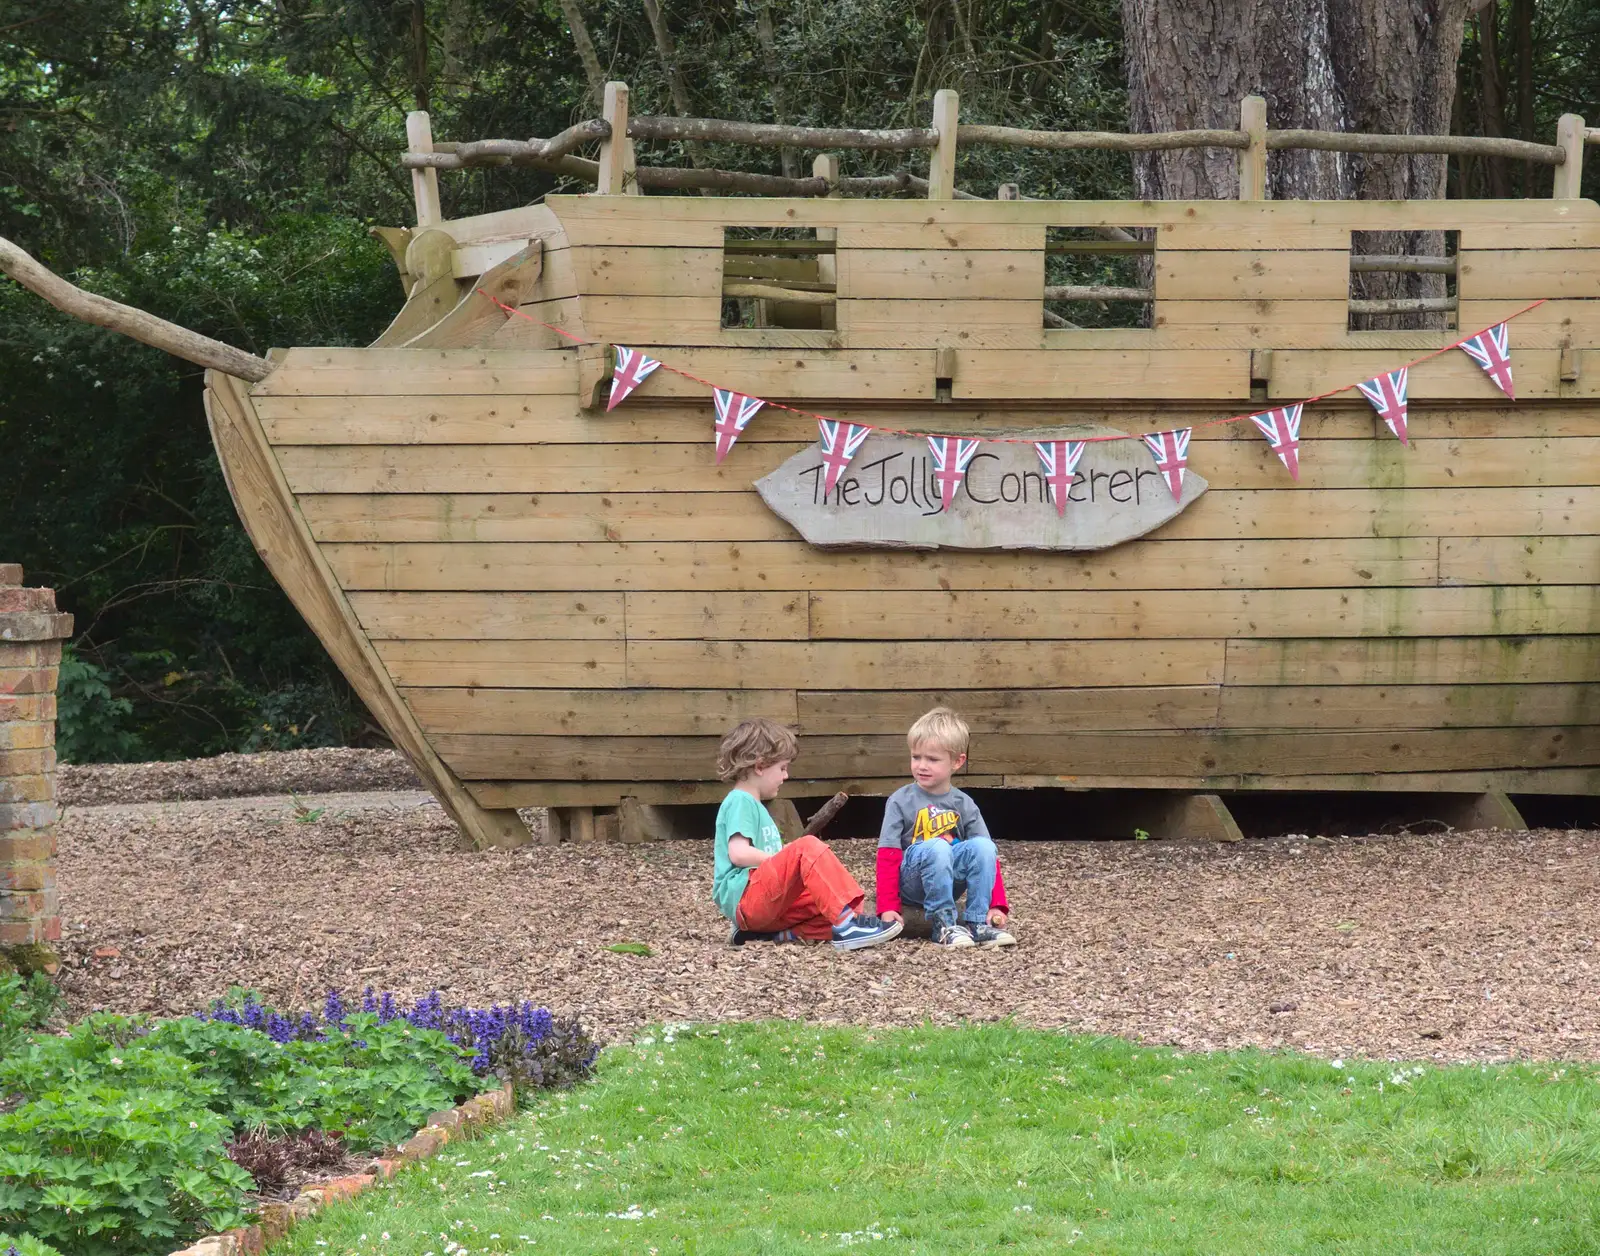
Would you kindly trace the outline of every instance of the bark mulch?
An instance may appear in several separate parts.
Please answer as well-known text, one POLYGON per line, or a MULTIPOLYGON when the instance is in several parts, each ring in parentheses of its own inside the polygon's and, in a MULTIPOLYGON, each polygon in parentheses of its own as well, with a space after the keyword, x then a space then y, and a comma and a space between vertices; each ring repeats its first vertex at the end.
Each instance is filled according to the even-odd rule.
MULTIPOLYGON (((328 988, 375 987, 473 1002, 529 998, 582 1019, 609 1040, 656 1021, 794 1017, 830 1023, 899 1024, 1013 1017, 1031 1025, 1134 1036, 1196 1050, 1253 1045, 1344 1055, 1449 1059, 1600 1058, 1599 835, 1585 831, 1260 839, 1230 846, 1147 843, 1000 843, 1021 945, 1007 952, 946 952, 916 941, 843 956, 825 948, 725 945, 725 928, 709 903, 710 842, 688 841, 637 847, 531 847, 508 853, 460 853, 440 808, 413 793, 302 799, 298 812, 290 799, 71 808, 60 826, 67 993, 72 1011, 188 1013, 235 985, 253 987, 280 1006, 316 1003, 328 988), (608 951, 621 941, 647 942, 649 957, 608 951)), ((873 842, 837 839, 832 845, 870 891, 873 842)))
POLYGON ((58 768, 57 799, 64 806, 88 806, 105 804, 242 797, 262 795, 421 789, 420 781, 404 757, 394 750, 327 748, 251 754, 228 754, 197 760, 125 764, 62 765, 58 768))

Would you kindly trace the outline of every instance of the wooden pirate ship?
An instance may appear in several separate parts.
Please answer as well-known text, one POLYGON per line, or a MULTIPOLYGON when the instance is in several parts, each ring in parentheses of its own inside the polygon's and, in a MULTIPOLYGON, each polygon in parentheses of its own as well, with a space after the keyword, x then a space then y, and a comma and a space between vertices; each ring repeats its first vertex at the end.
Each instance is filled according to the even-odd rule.
POLYGON ((868 133, 628 116, 625 87, 612 85, 605 115, 551 140, 432 144, 424 114, 411 118, 418 225, 386 233, 408 296, 389 329, 368 349, 291 348, 266 361, 209 347, 208 414, 233 497, 258 549, 352 684, 469 835, 483 844, 525 839, 514 808, 543 804, 580 831, 600 808, 714 801, 717 738, 742 716, 772 715, 804 733, 791 794, 887 793, 904 779, 906 726, 935 702, 957 706, 976 732, 966 786, 1147 789, 1183 798, 1223 790, 1428 790, 1470 795, 1593 792, 1600 783, 1600 207, 1577 196, 1586 128, 1568 116, 1556 143, 1266 131, 1259 101, 1246 101, 1241 130, 1118 137, 960 126, 953 93, 940 93, 932 128, 868 133), (1242 199, 1204 202, 1073 202, 974 197, 954 187, 958 143, 1137 149, 1211 146, 1238 150, 1242 199), (1277 202, 1262 199, 1268 149, 1300 146, 1356 152, 1496 151, 1554 166, 1555 197, 1543 201, 1277 202), (841 178, 836 156, 819 157, 813 179, 635 167, 634 137, 928 152, 928 177, 841 178), (1509 318, 1516 401, 1463 352, 1444 352, 1410 369, 1408 446, 1352 388, 1302 413, 1298 482, 1253 424, 1212 422, 1348 388, 1509 318), (594 179, 598 191, 453 221, 439 216, 438 172, 488 162, 523 162, 594 179), (1141 441, 1089 442, 1061 512, 1030 441, 1193 429, 1185 496, 1173 499, 1141 441), (1008 438, 941 511, 920 438, 927 433, 1008 438), (834 489, 819 494, 818 415, 874 429, 834 489), (709 384, 768 401, 718 462, 709 384), (618 345, 666 363, 615 409, 605 408, 618 345), (1352 273, 1409 275, 1412 295, 1363 299, 1352 273), (1370 231, 1424 243, 1374 255, 1370 231))

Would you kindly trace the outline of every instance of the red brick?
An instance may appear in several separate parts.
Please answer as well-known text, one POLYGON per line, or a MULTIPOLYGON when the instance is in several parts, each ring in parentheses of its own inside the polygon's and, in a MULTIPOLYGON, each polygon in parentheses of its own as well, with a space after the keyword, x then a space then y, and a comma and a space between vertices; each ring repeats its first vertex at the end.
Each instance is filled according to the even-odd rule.
MULTIPOLYGON (((0 721, 0 752, 32 750, 54 747, 55 742, 55 721, 0 721)), ((7 758, 0 758, 0 771, 9 766, 7 758)))
POLYGON ((41 922, 35 922, 24 920, 17 921, 0 919, 0 946, 18 946, 45 941, 45 931, 41 922))
POLYGON ((54 721, 57 716, 57 702, 53 693, 39 693, 27 695, 14 695, 0 694, 0 723, 19 721, 43 720, 54 721))
POLYGON ((315 1184, 315 1188, 323 1193, 325 1202, 336 1200, 353 1198, 371 1186, 375 1179, 374 1175, 362 1174, 333 1179, 315 1184))
POLYGON ((0 563, 0 587, 9 586, 21 586, 23 579, 23 569, 20 564, 10 563, 0 563))
POLYGON ((257 1213, 257 1228, 260 1232, 264 1244, 269 1245, 283 1237, 293 1225, 292 1206, 287 1202, 272 1201, 261 1204, 257 1213))
POLYGON ((40 924, 40 931, 43 941, 50 942, 59 942, 62 938, 62 922, 59 914, 50 914, 40 924))
MULTIPOLYGON (((0 861, 13 857, 6 854, 8 842, 28 842, 34 840, 34 831, 50 829, 59 819, 59 809, 53 801, 0 803, 0 861)), ((16 858, 46 857, 44 855, 18 854, 16 858)), ((54 841, 50 840, 50 853, 55 853, 54 841)), ((38 837, 49 839, 50 834, 41 832, 38 837)))
MULTIPOLYGON (((449 1137, 446 1131, 432 1127, 421 1130, 399 1148, 399 1158, 404 1162, 408 1163, 427 1159, 433 1156, 447 1144, 449 1137)), ((5 929, 4 925, 0 923, 0 930, 5 929)))
POLYGON ((56 767, 56 754, 53 748, 8 751, 0 751, 0 772, 7 778, 18 778, 42 774, 53 774, 56 767))
POLYGON ((381 1157, 371 1161, 368 1167, 376 1179, 386 1180, 393 1178, 400 1167, 401 1163, 398 1159, 381 1157))
POLYGON ((5 665, 5 646, 0 642, 0 694, 13 695, 53 694, 57 687, 59 670, 54 666, 20 666, 12 667, 5 665))
POLYGON ((50 909, 44 891, 0 894, 0 920, 36 919, 44 917, 50 909))
POLYGON ((47 861, 12 864, 0 863, 0 890, 12 892, 24 892, 44 891, 56 888, 56 880, 53 865, 47 861))
POLYGON ((52 802, 54 798, 54 774, 34 773, 14 776, 0 774, 0 804, 9 803, 52 802))
POLYGON ((47 612, 52 613, 56 611, 55 591, 51 588, 0 587, 0 613, 19 612, 47 612))
POLYGON ((261 1226, 252 1225, 234 1229, 226 1232, 224 1237, 232 1237, 236 1242, 236 1250, 249 1256, 259 1256, 264 1250, 266 1241, 261 1226))

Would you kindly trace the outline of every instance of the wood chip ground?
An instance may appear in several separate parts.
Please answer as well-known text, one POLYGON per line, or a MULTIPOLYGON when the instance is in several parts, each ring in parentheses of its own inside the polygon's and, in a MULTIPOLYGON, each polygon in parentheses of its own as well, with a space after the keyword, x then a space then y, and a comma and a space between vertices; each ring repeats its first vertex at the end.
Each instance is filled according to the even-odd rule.
MULTIPOLYGON (((1445 1059, 1600 1058, 1600 834, 1587 831, 1261 839, 1233 845, 1000 842, 1020 945, 1012 950, 951 952, 909 941, 859 953, 754 944, 734 950, 709 900, 710 841, 526 848, 510 853, 460 853, 443 812, 423 793, 394 791, 291 800, 287 797, 70 807, 60 829, 66 966, 61 977, 73 1011, 189 1013, 232 986, 252 986, 277 1005, 312 1005, 332 986, 355 992, 366 986, 477 1003, 527 998, 580 1017, 608 1040, 653 1022, 781 1017, 870 1025, 1014 1018, 1029 1025, 1131 1036, 1197 1050, 1252 1045, 1338 1055, 1445 1059), (649 957, 608 951, 621 941, 647 942, 649 957)), ((873 842, 862 839, 831 843, 870 892, 873 842)))

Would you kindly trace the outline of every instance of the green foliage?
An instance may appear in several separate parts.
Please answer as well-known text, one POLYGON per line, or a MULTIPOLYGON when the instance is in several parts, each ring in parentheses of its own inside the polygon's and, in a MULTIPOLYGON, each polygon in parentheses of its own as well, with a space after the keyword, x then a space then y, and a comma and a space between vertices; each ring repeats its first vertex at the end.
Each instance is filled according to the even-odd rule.
POLYGON ((0 1061, 4 1059, 23 1046, 27 1031, 42 1026, 59 1004, 60 994, 53 981, 40 972, 26 977, 13 973, 0 973, 0 1061))
POLYGON ((381 1026, 373 1013, 354 1013, 341 1030, 327 1029, 320 1040, 275 1041, 265 1033, 224 1022, 184 1018, 148 1025, 136 1019, 104 1015, 88 1018, 63 1037, 42 1037, 0 1062, 0 1091, 23 1097, 19 1107, 0 1116, 0 1225, 26 1226, 29 1233, 61 1245, 71 1256, 165 1251, 198 1232, 238 1225, 251 1176, 227 1157, 225 1142, 237 1130, 295 1131, 316 1128, 341 1132, 346 1147, 372 1151, 405 1139, 427 1116, 490 1084, 472 1074, 470 1050, 452 1044, 443 1033, 396 1021, 381 1026))
POLYGON ((57 688, 58 710, 56 744, 61 762, 76 764, 132 760, 139 756, 140 738, 126 726, 134 704, 127 698, 114 695, 110 685, 110 673, 79 655, 70 644, 63 649, 57 688))
POLYGON ((7 1256, 46 1256, 64 1256, 58 1249, 27 1234, 13 1235, 0 1231, 0 1252, 7 1256))
POLYGON ((1206 1253, 1210 1256, 1437 1253, 1459 1256, 1588 1256, 1600 1231, 1600 1110, 1593 1101, 1600 1072, 1593 1064, 1435 1065, 1330 1060, 1255 1051, 1193 1054, 1114 1039, 994 1026, 846 1029, 767 1024, 659 1028, 603 1055, 596 1082, 576 1094, 542 1093, 522 1118, 352 1208, 332 1209, 290 1232, 281 1256, 374 1251, 416 1256, 438 1250, 439 1234, 474 1252, 518 1249, 525 1233, 549 1256, 617 1250, 716 1254, 821 1252, 864 1243, 883 1253, 1206 1253))
POLYGON ((610 952, 630 955, 648 957, 653 954, 653 950, 647 943, 630 941, 612 943, 605 948, 610 952))

